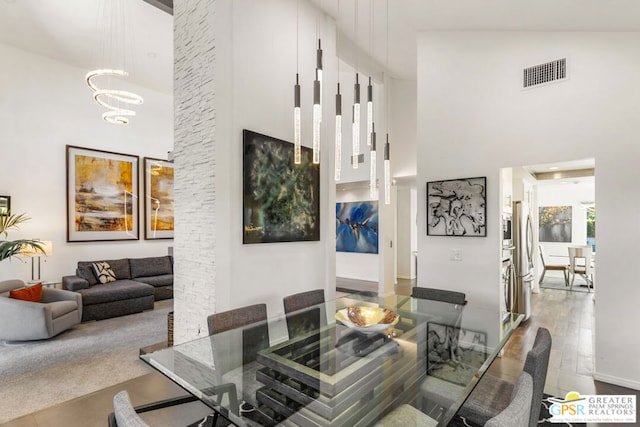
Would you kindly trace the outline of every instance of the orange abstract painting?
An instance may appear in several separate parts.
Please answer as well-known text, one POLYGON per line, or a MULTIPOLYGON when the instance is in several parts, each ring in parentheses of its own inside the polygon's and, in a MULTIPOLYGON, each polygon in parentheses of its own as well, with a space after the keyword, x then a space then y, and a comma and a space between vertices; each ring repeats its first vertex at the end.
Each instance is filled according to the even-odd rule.
POLYGON ((137 157, 74 147, 68 147, 71 151, 68 155, 69 179, 69 221, 73 220, 73 229, 69 231, 71 242, 77 239, 71 239, 72 234, 82 240, 113 240, 137 238, 137 166, 137 157))

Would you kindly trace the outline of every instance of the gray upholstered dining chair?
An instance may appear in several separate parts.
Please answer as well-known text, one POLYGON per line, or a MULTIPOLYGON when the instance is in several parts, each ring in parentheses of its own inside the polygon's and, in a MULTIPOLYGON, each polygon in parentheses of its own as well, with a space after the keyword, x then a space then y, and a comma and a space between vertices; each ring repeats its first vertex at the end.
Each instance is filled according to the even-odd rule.
POLYGON ((466 298, 466 294, 462 292, 433 288, 415 287, 412 290, 412 297, 417 298, 445 302, 458 305, 464 305, 467 303, 466 298))
POLYGON ((319 307, 313 307, 325 302, 324 293, 324 289, 317 289, 287 296, 283 298, 284 312, 285 310, 288 334, 290 339, 309 332, 313 330, 317 330, 322 326, 323 322, 326 323, 326 314, 321 311, 319 307))
POLYGON ((531 409, 533 392, 533 381, 531 377, 528 373, 523 371, 519 376, 514 387, 509 405, 497 415, 486 422, 485 427, 528 427, 530 424, 531 409))
MULTIPOLYGON (((492 418, 496 416, 510 404, 508 397, 513 394, 514 385, 509 382, 489 374, 485 374, 458 413, 476 424, 484 425, 492 418)), ((552 342, 549 330, 541 327, 537 332, 533 347, 527 354, 523 371, 531 376, 533 388, 531 399, 529 426, 533 427, 537 426, 547 373, 552 342)))

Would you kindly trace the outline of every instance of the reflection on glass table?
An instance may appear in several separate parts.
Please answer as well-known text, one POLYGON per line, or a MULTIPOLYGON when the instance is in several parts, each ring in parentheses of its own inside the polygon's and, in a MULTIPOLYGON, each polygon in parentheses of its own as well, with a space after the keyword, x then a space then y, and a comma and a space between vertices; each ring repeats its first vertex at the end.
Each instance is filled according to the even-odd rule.
POLYGON ((237 425, 369 426, 373 424, 394 408, 406 403, 422 409, 425 379, 429 376, 454 387, 453 399, 447 400, 437 413, 438 425, 444 426, 450 421, 522 319, 521 315, 514 314, 505 317, 501 312, 475 307, 471 304, 462 306, 395 295, 379 298, 352 295, 311 307, 309 312, 316 316, 318 311, 323 314, 320 328, 289 339, 284 315, 269 319, 266 323, 270 340, 269 347, 255 350, 255 334, 265 327, 265 323, 252 325, 188 342, 141 356, 142 359, 237 425), (381 331, 365 332, 335 320, 338 311, 352 307, 382 307, 395 324, 381 331), (397 313, 397 319, 387 312, 397 313))

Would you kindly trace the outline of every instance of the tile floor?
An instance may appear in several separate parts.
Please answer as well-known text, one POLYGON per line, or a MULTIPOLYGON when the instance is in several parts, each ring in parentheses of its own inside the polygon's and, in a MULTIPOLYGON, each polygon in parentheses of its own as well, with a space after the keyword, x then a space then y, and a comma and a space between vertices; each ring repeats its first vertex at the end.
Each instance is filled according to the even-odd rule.
MULTIPOLYGON (((526 354, 532 343, 539 325, 550 329, 553 340, 551 358, 545 391, 556 396, 563 396, 569 391, 577 391, 583 394, 635 394, 640 402, 640 392, 593 380, 592 376, 593 368, 592 350, 593 340, 593 302, 590 294, 548 289, 542 289, 540 293, 533 295, 533 315, 514 334, 505 348, 503 356, 497 360, 489 370, 494 374, 513 381, 523 365, 526 354)), ((112 411, 112 396, 121 390, 128 390, 135 405, 151 402, 184 394, 183 390, 158 373, 152 373, 17 419, 5 424, 4 427, 105 427, 108 414, 112 411)), ((197 402, 192 404, 156 412, 147 420, 153 426, 179 426, 188 424, 211 412, 203 405, 197 402)), ((376 285, 365 282, 361 283, 339 280, 339 286, 364 290, 376 285)), ((402 294, 409 294, 413 283, 408 280, 399 280, 397 291, 402 294)), ((593 424, 600 427, 606 424, 593 424)))

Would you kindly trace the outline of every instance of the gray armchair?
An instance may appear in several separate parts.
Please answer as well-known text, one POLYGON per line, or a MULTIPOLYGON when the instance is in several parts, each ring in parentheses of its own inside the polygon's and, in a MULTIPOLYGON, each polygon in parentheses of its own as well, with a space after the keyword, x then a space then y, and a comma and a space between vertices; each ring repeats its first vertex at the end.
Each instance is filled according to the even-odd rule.
POLYGON ((40 303, 9 298, 9 291, 24 287, 25 283, 20 280, 9 280, 0 282, 0 340, 11 341, 24 341, 46 339, 53 337, 75 325, 80 323, 82 316, 82 297, 78 293, 52 288, 43 288, 42 299, 40 303))

